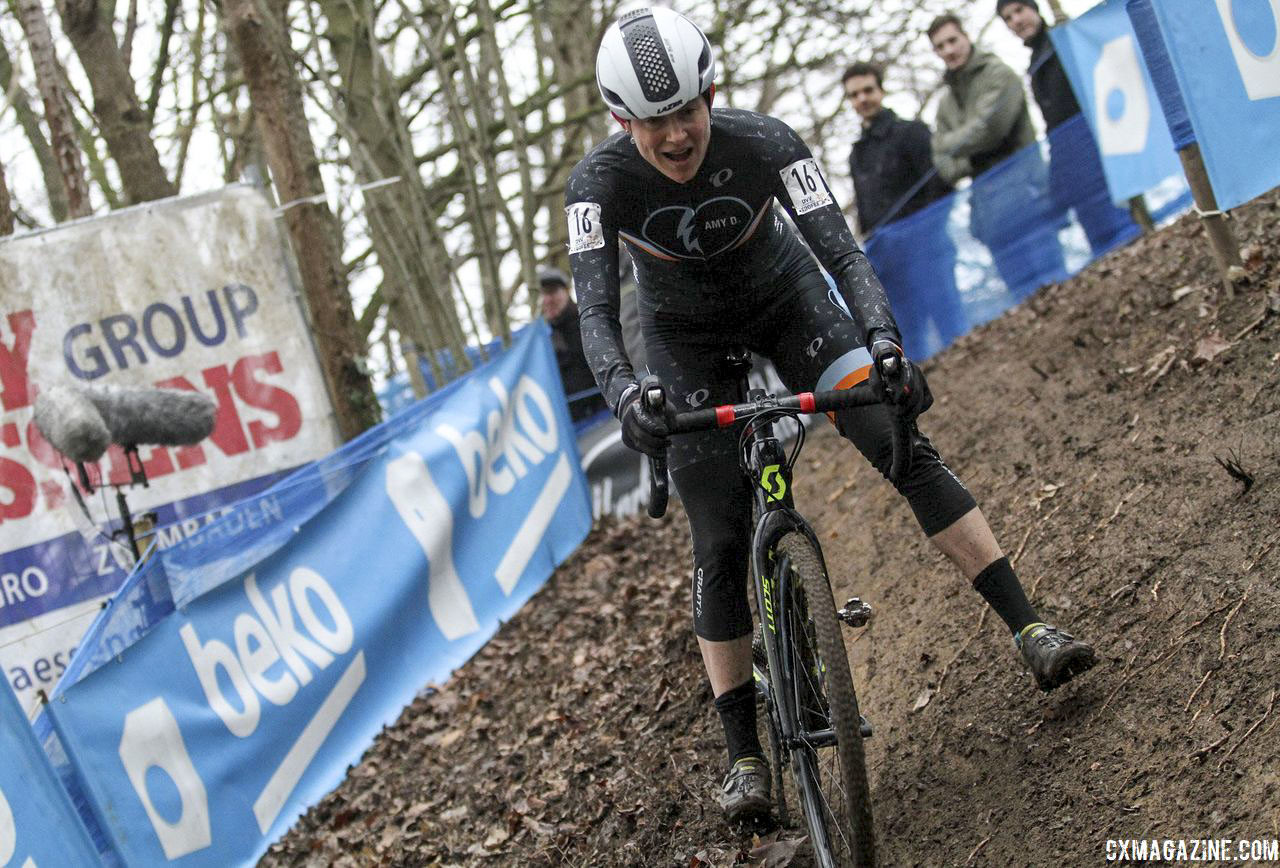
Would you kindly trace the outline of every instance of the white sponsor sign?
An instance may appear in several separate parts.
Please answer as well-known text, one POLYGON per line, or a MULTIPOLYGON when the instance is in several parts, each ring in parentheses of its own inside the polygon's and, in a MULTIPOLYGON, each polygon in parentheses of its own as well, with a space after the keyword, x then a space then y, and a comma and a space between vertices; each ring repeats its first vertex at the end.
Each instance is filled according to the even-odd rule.
POLYGON ((332 451, 338 444, 330 403, 286 264, 285 251, 275 215, 258 190, 241 185, 198 197, 166 200, 0 242, 0 401, 2 405, 0 468, 0 664, 25 707, 35 689, 51 687, 86 623, 83 603, 113 591, 127 573, 131 558, 94 528, 118 517, 112 486, 124 485, 132 514, 157 509, 159 522, 193 530, 202 523, 192 518, 255 488, 250 481, 291 468, 332 451), (128 487, 131 469, 118 447, 88 469, 96 491, 88 500, 91 522, 71 493, 74 475, 32 423, 34 399, 41 389, 57 385, 165 386, 201 392, 218 402, 217 424, 210 438, 190 448, 143 447, 139 453, 149 485, 128 487), (63 628, 31 630, 32 618, 57 624, 60 612, 71 618, 63 628))

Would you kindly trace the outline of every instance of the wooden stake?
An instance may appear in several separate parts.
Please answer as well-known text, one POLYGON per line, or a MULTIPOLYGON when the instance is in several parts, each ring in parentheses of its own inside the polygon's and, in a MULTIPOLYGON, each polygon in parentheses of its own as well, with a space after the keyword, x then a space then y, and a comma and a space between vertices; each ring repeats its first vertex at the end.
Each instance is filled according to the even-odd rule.
POLYGON ((1223 286, 1227 297, 1234 296, 1234 288, 1227 271, 1233 266, 1242 265, 1238 244, 1226 221, 1224 213, 1220 211, 1202 157, 1198 143, 1194 143, 1178 152, 1196 207, 1209 238, 1214 255, 1218 263, 1223 286))
POLYGON ((1145 235, 1154 231, 1155 227, 1151 214, 1143 196, 1138 194, 1128 200, 1129 211, 1132 218, 1145 235))

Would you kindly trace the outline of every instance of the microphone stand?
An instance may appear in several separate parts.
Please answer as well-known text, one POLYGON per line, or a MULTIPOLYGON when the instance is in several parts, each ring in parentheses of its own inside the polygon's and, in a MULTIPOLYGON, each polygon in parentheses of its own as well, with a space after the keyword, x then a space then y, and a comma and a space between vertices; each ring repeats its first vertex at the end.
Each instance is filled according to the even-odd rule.
MULTIPOLYGON (((145 535, 154 525, 154 513, 145 513, 141 518, 147 520, 148 526, 139 533, 139 526, 135 523, 127 502, 125 488, 140 485, 145 489, 150 486, 136 445, 122 445, 131 477, 127 483, 114 486, 122 527, 111 534, 111 540, 115 541, 122 532, 126 537, 136 565, 143 558, 138 542, 139 535, 145 535)), ((76 462, 78 474, 84 490, 91 493, 93 489, 87 470, 83 462, 76 462)), ((80 504, 82 510, 89 516, 87 506, 82 499, 76 486, 72 485, 72 490, 80 504)))
MULTIPOLYGON (((117 503, 124 531, 128 539, 136 564, 141 560, 141 552, 139 548, 135 526, 127 501, 123 485, 116 485, 116 492, 117 503)), ((141 484, 144 488, 149 487, 144 468, 141 462, 136 445, 129 445, 124 448, 130 472, 130 486, 141 484)))

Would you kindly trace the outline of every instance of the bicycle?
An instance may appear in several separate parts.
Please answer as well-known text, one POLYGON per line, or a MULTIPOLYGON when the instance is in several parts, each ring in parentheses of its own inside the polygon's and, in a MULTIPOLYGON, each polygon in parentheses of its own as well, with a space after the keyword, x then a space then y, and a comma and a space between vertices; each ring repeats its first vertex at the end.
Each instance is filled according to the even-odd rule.
MULTIPOLYGON (((852 389, 780 397, 749 387, 750 353, 734 349, 726 360, 736 377, 744 402, 667 415, 672 433, 690 433, 745 422, 739 440, 739 464, 750 483, 754 497, 751 563, 759 624, 753 644, 753 673, 759 697, 763 699, 780 823, 788 824, 782 769, 788 767, 818 864, 824 868, 875 865, 875 839, 863 744, 872 730, 860 713, 839 624, 860 627, 871 617, 870 607, 855 597, 837 612, 823 556, 814 531, 794 507, 791 490, 792 472, 806 436, 801 423, 789 455, 773 430, 779 419, 881 403, 865 382, 852 389)), ((894 414, 892 479, 901 479, 908 473, 913 422, 894 414)), ((650 517, 665 515, 668 497, 666 458, 650 458, 650 517)), ((661 385, 651 376, 642 383, 642 398, 652 412, 662 413, 666 400, 661 385)), ((887 378, 901 374, 900 364, 881 367, 887 378)))

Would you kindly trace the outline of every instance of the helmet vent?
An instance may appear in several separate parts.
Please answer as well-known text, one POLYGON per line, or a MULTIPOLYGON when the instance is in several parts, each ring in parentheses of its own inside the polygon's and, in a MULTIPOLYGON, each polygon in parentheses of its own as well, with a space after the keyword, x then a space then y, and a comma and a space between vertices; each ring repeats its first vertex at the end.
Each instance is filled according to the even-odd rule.
POLYGON ((678 83, 667 52, 651 16, 647 16, 623 26, 624 42, 646 100, 657 102, 674 97, 678 90, 678 83))

